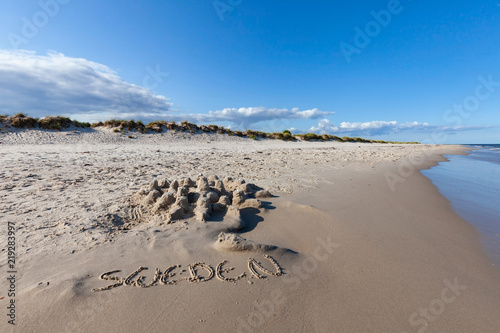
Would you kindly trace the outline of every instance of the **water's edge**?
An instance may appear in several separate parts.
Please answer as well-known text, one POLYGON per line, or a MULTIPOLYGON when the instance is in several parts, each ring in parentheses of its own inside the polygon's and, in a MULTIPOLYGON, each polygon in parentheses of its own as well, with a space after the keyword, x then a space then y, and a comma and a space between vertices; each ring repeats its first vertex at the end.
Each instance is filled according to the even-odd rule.
POLYGON ((447 162, 439 162, 438 165, 426 170, 421 170, 422 174, 431 180, 441 194, 449 200, 454 211, 478 230, 482 237, 482 243, 486 252, 496 267, 500 270, 500 145, 465 145, 471 149, 467 151, 467 155, 445 155, 447 162))

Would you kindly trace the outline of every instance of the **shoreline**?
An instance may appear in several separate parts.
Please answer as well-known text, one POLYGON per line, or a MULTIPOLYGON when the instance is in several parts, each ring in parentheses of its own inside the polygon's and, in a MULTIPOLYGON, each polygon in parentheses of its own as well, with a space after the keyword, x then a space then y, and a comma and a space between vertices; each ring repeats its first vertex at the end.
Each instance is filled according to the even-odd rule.
POLYGON ((437 163, 450 150, 460 153, 463 147, 329 143, 244 142, 236 138, 208 143, 205 138, 189 143, 178 138, 165 138, 146 142, 140 138, 129 144, 94 145, 91 141, 77 145, 65 143, 62 135, 60 141, 50 145, 4 145, 2 195, 5 200, 1 208, 18 226, 20 284, 18 331, 70 329, 75 332, 122 331, 162 332, 167 327, 173 331, 325 331, 334 328, 339 331, 385 331, 402 332, 459 330, 492 332, 498 330, 500 322, 496 315, 500 309, 500 278, 483 251, 475 228, 454 213, 449 203, 419 170, 437 163), (119 214, 123 204, 120 200, 157 176, 195 177, 199 172, 247 179, 279 196, 267 199, 265 209, 244 212, 248 225, 240 235, 258 243, 275 245, 279 249, 268 253, 285 269, 283 277, 252 278, 246 261, 250 257, 273 269, 260 252, 222 252, 211 246, 217 238, 217 221, 204 224, 191 221, 162 226, 149 222, 111 236, 104 231, 114 225, 101 220, 108 213, 119 214), (107 271, 122 270, 116 276, 126 276, 141 266, 148 267, 143 273, 147 284, 153 277, 155 268, 163 269, 174 264, 182 266, 202 262, 215 268, 226 259, 235 272, 225 272, 226 276, 248 275, 235 283, 213 280, 196 283, 181 281, 174 285, 155 285, 149 288, 125 286, 97 293, 90 291, 113 282, 100 280, 99 275, 107 271), (398 164, 413 153, 426 160, 391 191, 383 174, 398 171, 398 164), (101 224, 89 229, 89 223, 101 224))
POLYGON ((500 266, 500 259, 498 255, 500 246, 497 240, 500 236, 496 221, 499 213, 496 203, 498 196, 492 193, 496 188, 495 182, 490 180, 497 179, 494 166, 490 166, 489 161, 478 160, 476 155, 484 153, 479 149, 471 147, 467 147, 468 156, 456 156, 452 155, 448 156, 450 163, 446 163, 425 171, 424 175, 430 179, 434 185, 438 188, 440 193, 450 201, 454 211, 468 222, 475 226, 481 235, 481 242, 487 253, 498 269, 500 266), (474 170, 474 173, 469 173, 468 170, 474 170))
MULTIPOLYGON (((341 262, 352 272, 359 272, 366 276, 357 276, 344 270, 339 274, 346 290, 354 282, 357 287, 367 291, 365 296, 371 299, 368 304, 378 304, 381 308, 376 311, 391 313, 393 325, 383 325, 373 329, 373 308, 361 306, 357 301, 340 316, 344 318, 355 312, 361 318, 368 318, 362 325, 363 330, 384 331, 401 331, 414 332, 419 331, 442 332, 453 328, 457 331, 474 331, 495 332, 500 326, 500 321, 493 319, 500 308, 500 293, 492 290, 499 290, 500 276, 481 243, 481 235, 474 225, 465 220, 454 211, 451 204, 421 171, 447 160, 444 154, 461 154, 463 147, 452 153, 446 152, 433 154, 419 170, 406 179, 394 193, 389 190, 381 174, 386 171, 395 171, 393 166, 378 166, 379 170, 365 172, 357 176, 353 174, 331 175, 323 189, 307 197, 301 198, 301 202, 325 211, 341 222, 338 230, 345 234, 339 239, 347 239, 355 245, 345 250, 339 257, 350 258, 341 262), (446 292, 451 280, 464 287, 449 304, 439 296, 446 292), (376 296, 371 295, 372 289, 376 285, 376 296), (406 319, 405 325, 401 325, 401 317, 406 319), (334 191, 337 186, 341 193, 334 191), (453 326, 459 322, 461 326, 453 326)), ((292 200, 300 198, 295 194, 291 194, 292 200)))

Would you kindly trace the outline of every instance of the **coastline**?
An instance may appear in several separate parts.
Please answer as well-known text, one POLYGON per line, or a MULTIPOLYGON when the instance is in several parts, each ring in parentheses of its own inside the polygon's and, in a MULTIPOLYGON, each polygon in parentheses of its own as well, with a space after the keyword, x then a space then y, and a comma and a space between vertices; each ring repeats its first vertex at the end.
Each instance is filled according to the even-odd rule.
MULTIPOLYGON (((350 306, 336 306, 340 318, 344 319, 356 314, 352 320, 362 331, 427 332, 441 332, 451 330, 463 332, 477 331, 496 332, 500 326, 500 321, 494 319, 500 308, 499 275, 481 244, 481 235, 474 226, 459 216, 453 209, 450 202, 442 195, 429 179, 419 172, 447 159, 442 154, 463 153, 461 148, 453 152, 443 152, 431 155, 423 165, 392 193, 381 176, 386 171, 396 172, 393 166, 388 165, 360 174, 348 173, 329 177, 330 186, 342 189, 340 193, 327 188, 310 196, 302 198, 303 203, 312 205, 327 212, 341 222, 336 232, 344 234, 340 238, 349 240, 346 248, 339 248, 341 261, 335 263, 337 269, 336 290, 356 290, 357 296, 350 306), (450 281, 464 287, 448 302, 444 296, 449 290, 450 281), (388 323, 375 320, 384 316, 388 323)), ((334 325, 348 331, 353 327, 337 320, 334 325)), ((350 299, 348 292, 344 292, 346 302, 350 299)))
POLYGON ((498 269, 500 266, 500 244, 498 240, 500 236, 500 230, 497 222, 500 211, 498 207, 499 201, 498 180, 500 176, 497 171, 498 159, 497 153, 488 149, 475 148, 468 145, 467 155, 463 156, 455 155, 447 156, 450 162, 441 164, 423 172, 439 190, 451 203, 454 210, 463 218, 477 228, 482 236, 482 244, 498 269))
POLYGON ((213 142, 206 136, 189 144, 179 139, 152 137, 125 145, 89 142, 77 144, 60 142, 52 145, 1 145, 5 152, 2 195, 6 199, 1 209, 20 226, 19 241, 26 247, 19 252, 21 277, 19 331, 71 329, 76 332, 119 331, 161 332, 167 327, 172 331, 345 331, 436 332, 449 330, 494 332, 500 328, 500 278, 481 248, 479 235, 475 228, 453 212, 450 204, 420 171, 444 160, 443 154, 461 153, 465 147, 445 147, 328 143, 287 143, 215 138, 213 142), (177 285, 146 288, 122 287, 96 294, 90 289, 105 285, 98 277, 102 272, 120 269, 125 275, 141 266, 149 267, 146 281, 150 280, 156 267, 166 267, 174 263, 186 265, 201 261, 213 266, 228 259, 238 274, 245 270, 248 256, 264 261, 259 253, 222 253, 209 246, 217 236, 210 233, 200 240, 192 230, 203 232, 204 226, 189 223, 190 231, 180 230, 174 235, 163 234, 161 227, 148 223, 110 239, 98 228, 78 232, 87 222, 120 207, 118 200, 156 176, 193 176, 200 172, 244 178, 269 190, 278 197, 267 199, 266 209, 247 214, 252 226, 243 230, 243 237, 289 250, 273 257, 284 267, 285 276, 225 283, 216 280, 199 283, 181 282, 177 285), (414 151, 425 160, 392 191, 384 175, 388 172, 400 173, 397 166, 414 151))

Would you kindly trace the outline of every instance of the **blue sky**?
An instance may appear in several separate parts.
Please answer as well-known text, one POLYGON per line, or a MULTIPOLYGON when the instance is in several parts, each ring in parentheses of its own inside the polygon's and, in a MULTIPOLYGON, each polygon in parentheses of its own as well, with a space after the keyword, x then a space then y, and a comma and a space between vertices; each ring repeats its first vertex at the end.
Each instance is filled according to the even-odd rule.
POLYGON ((117 118, 188 120, 200 123, 217 123, 236 129, 249 128, 268 131, 291 129, 296 132, 313 132, 393 140, 414 140, 433 143, 500 143, 500 1, 373 1, 350 4, 343 1, 294 1, 280 2, 237 0, 135 1, 54 0, 28 1, 1 0, 0 24, 0 113, 25 112, 33 116, 64 114, 80 120, 95 120, 117 118))

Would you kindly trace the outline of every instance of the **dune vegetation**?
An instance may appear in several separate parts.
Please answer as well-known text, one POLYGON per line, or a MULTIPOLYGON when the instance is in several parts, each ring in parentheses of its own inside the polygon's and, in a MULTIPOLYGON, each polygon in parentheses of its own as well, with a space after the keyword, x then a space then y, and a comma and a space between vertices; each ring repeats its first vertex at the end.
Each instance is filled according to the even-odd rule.
POLYGON ((100 121, 95 123, 81 122, 65 117, 59 116, 48 116, 41 119, 30 117, 22 113, 11 116, 5 115, 0 115, 0 123, 6 128, 12 127, 17 128, 35 128, 59 131, 73 127, 82 128, 112 128, 114 132, 123 134, 134 131, 145 134, 152 133, 161 133, 169 131, 188 133, 194 134, 199 133, 214 133, 249 138, 254 140, 263 139, 276 139, 286 141, 327 141, 350 142, 368 143, 419 144, 419 142, 401 142, 377 140, 366 139, 357 137, 341 137, 325 134, 305 133, 307 134, 293 134, 288 130, 281 132, 268 133, 260 131, 254 131, 249 129, 245 131, 234 131, 228 128, 216 125, 197 125, 184 120, 178 124, 176 122, 160 120, 151 122, 145 125, 142 121, 113 119, 102 122, 100 121))

